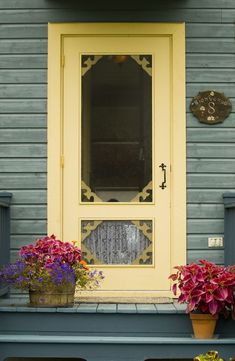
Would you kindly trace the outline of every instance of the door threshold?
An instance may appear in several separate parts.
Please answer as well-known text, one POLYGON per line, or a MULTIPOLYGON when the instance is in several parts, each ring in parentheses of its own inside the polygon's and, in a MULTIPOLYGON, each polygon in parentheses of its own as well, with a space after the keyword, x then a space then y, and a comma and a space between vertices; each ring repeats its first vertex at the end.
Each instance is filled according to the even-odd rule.
POLYGON ((173 303, 173 299, 169 297, 115 297, 110 297, 106 296, 106 297, 97 296, 93 295, 94 296, 78 296, 75 298, 75 302, 80 303, 101 303, 108 304, 106 303, 123 304, 169 304, 173 303))

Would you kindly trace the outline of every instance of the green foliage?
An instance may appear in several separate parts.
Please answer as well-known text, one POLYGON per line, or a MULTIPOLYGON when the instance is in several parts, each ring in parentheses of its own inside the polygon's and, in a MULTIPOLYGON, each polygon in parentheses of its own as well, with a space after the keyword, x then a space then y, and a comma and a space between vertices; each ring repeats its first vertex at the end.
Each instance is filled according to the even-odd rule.
MULTIPOLYGON (((196 361, 224 361, 223 359, 219 357, 219 355, 217 351, 209 351, 205 354, 201 354, 197 356, 192 360, 196 361)), ((229 360, 232 361, 232 359, 229 360)))

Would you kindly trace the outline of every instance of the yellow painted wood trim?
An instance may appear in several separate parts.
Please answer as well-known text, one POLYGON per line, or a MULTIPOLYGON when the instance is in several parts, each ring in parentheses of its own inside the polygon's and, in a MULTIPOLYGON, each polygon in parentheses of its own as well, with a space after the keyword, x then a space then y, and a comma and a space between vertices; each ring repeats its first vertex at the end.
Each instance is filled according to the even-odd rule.
POLYGON ((150 35, 156 36, 161 35, 169 36, 177 34, 179 31, 179 27, 184 28, 184 23, 140 23, 142 22, 134 23, 94 23, 49 23, 49 29, 53 28, 53 32, 55 36, 67 36, 65 35, 74 36, 78 35, 91 36, 95 36, 102 35, 106 36, 125 35, 141 36, 150 35))
POLYGON ((54 233, 58 238, 62 238, 62 207, 63 175, 61 164, 62 148, 62 108, 63 106, 61 94, 62 89, 61 54, 61 35, 54 26, 49 26, 48 31, 48 142, 47 183, 48 190, 47 194, 48 206, 47 208, 48 212, 48 234, 54 233))
POLYGON ((178 24, 175 28, 172 37, 172 55, 173 63, 172 86, 172 122, 171 127, 172 131, 171 148, 171 158, 172 162, 171 167, 171 176, 172 180, 171 184, 172 188, 171 197, 171 266, 173 266, 186 263, 186 180, 186 112, 185 101, 186 97, 185 92, 185 24, 178 24))

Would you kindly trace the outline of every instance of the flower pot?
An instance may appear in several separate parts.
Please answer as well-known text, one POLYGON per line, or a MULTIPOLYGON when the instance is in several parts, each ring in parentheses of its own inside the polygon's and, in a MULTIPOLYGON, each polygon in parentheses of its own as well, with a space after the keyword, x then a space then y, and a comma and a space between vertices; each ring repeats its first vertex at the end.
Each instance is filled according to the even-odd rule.
POLYGON ((38 291, 29 291, 30 305, 30 306, 39 307, 66 307, 73 306, 74 302, 74 299, 75 287, 70 287, 72 288, 67 288, 63 290, 47 290, 46 292, 38 291))
POLYGON ((218 315, 205 314, 195 313, 190 313, 190 318, 191 320, 195 338, 202 339, 213 338, 215 328, 217 319, 218 319, 218 315))

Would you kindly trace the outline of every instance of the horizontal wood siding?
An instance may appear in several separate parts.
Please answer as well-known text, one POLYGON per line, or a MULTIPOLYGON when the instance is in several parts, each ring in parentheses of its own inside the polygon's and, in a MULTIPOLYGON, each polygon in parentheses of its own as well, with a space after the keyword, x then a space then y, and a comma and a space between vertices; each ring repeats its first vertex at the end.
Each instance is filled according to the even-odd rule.
POLYGON ((13 258, 17 253, 17 249, 23 244, 30 242, 46 232, 47 215, 46 198, 46 188, 47 96, 47 22, 92 21, 135 21, 186 22, 187 104, 187 191, 188 213, 187 225, 188 239, 188 261, 200 258, 207 258, 218 263, 223 263, 224 257, 223 249, 208 249, 208 236, 223 236, 223 220, 224 216, 222 194, 226 191, 235 191, 235 36, 235 0, 190 0, 184 1, 168 0, 136 1, 133 10, 133 2, 122 0, 113 3, 107 0, 83 2, 72 0, 49 1, 45 0, 0 0, 0 170, 0 190, 7 190, 13 193, 11 246, 13 258), (233 112, 224 123, 212 126, 199 123, 189 111, 190 99, 200 91, 210 89, 222 92, 232 100, 233 112))
MULTIPOLYGON (((224 211, 222 195, 226 190, 234 190, 235 186, 235 116, 234 112, 235 86, 235 40, 234 13, 235 3, 224 2, 221 6, 230 6, 231 16, 225 8, 221 10, 221 20, 214 24, 186 24, 188 38, 187 45, 187 166, 188 174, 187 199, 188 205, 187 209, 188 247, 188 261, 204 258, 220 263, 224 263, 224 253, 223 248, 208 248, 208 236, 223 236, 224 228, 224 211), (192 97, 196 95, 198 91, 208 90, 210 89, 220 91, 230 98, 233 104, 233 113, 221 124, 211 126, 200 123, 189 111, 189 105, 192 97)), ((210 7, 211 3, 205 0, 204 5, 210 7)))

